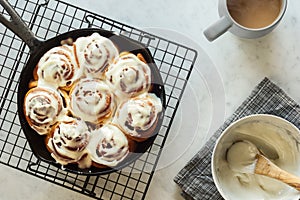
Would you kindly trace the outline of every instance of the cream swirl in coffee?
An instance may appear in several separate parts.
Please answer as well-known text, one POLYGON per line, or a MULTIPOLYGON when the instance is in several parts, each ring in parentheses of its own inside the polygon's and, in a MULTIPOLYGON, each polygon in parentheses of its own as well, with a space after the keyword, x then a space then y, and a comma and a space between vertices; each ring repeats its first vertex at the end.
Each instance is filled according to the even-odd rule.
POLYGON ((234 20, 241 25, 247 28, 250 28, 257 29, 266 27, 272 24, 276 19, 279 16, 282 5, 282 1, 280 0, 227 0, 228 11, 234 20))

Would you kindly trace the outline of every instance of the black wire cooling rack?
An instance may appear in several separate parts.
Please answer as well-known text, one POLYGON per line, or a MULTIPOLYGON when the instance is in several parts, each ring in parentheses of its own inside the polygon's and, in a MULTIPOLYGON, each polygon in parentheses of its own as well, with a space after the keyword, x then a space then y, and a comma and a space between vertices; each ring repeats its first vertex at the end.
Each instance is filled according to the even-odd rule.
MULTIPOLYGON (((136 161, 124 169, 107 175, 93 176, 76 175, 55 167, 37 159, 33 154, 21 129, 17 114, 17 90, 20 73, 26 62, 29 57, 29 48, 15 35, 1 24, 0 29, 0 106, 0 162, 3 164, 72 190, 89 196, 98 199, 144 199, 154 172, 184 90, 197 56, 197 52, 187 47, 113 20, 60 1, 51 0, 42 2, 38 0, 10 0, 10 2, 22 18, 37 36, 42 39, 48 39, 64 32, 79 28, 96 27, 117 32, 132 39, 136 40, 145 44, 151 52, 158 67, 164 82, 166 93, 166 101, 167 105, 162 127, 153 144, 149 150, 136 161)), ((0 11, 5 14, 2 7, 0 11)))

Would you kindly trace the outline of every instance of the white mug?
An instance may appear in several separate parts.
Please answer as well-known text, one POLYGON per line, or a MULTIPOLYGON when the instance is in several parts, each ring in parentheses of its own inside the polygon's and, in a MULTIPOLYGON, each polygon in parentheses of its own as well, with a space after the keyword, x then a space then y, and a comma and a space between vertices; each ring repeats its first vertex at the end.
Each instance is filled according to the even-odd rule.
POLYGON ((205 37, 210 41, 214 40, 223 34, 228 31, 239 37, 243 38, 252 39, 261 37, 271 32, 278 24, 281 20, 286 10, 287 6, 287 0, 281 0, 281 6, 280 11, 277 17, 273 22, 266 26, 261 28, 248 28, 236 22, 230 14, 227 4, 228 0, 219 0, 218 10, 219 12, 220 19, 206 29, 204 32, 205 37))

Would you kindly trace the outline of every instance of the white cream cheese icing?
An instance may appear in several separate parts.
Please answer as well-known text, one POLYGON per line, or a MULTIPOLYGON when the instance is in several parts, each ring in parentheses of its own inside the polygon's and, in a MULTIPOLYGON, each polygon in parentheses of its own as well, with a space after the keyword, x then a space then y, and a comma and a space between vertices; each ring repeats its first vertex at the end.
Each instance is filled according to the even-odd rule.
MULTIPOLYGON (((129 151, 128 140, 120 126, 109 124, 115 121, 116 107, 129 101, 126 105, 120 115, 121 123, 126 123, 126 115, 131 115, 131 124, 134 128, 132 135, 141 136, 140 130, 146 131, 156 123, 158 113, 162 111, 162 101, 154 94, 149 92, 151 81, 151 71, 149 66, 132 53, 119 54, 118 50, 111 40, 95 33, 90 36, 78 38, 75 42, 52 48, 40 59, 36 69, 37 79, 37 88, 31 89, 43 88, 47 91, 42 91, 37 94, 43 98, 34 97, 33 91, 27 94, 28 101, 24 103, 24 110, 35 122, 29 125, 40 134, 48 134, 47 145, 53 158, 62 165, 66 165, 70 163, 77 163, 80 168, 89 168, 92 163, 91 157, 94 162, 108 166, 115 166, 127 156, 129 151), (88 151, 85 147, 90 142, 88 151), (92 129, 93 137, 89 136, 92 129), (138 98, 136 100, 130 98, 138 98)), ((147 139, 148 135, 143 137, 147 139)))
POLYGON ((75 54, 79 64, 80 68, 83 68, 85 76, 91 78, 100 78, 104 69, 109 66, 118 55, 119 54, 118 50, 110 39, 104 37, 97 33, 93 33, 92 35, 85 37, 81 37, 76 40, 74 44, 75 54))
POLYGON ((93 131, 92 132, 91 139, 87 147, 90 153, 92 160, 97 163, 100 164, 112 167, 117 165, 119 163, 128 155, 129 151, 128 141, 126 137, 120 129, 116 126, 112 124, 107 124, 102 127, 93 131))
MULTIPOLYGON (((222 144, 220 152, 223 152, 220 158, 214 161, 218 167, 216 170, 217 178, 221 185, 228 186, 221 188, 222 192, 232 200, 241 200, 239 199, 251 200, 255 199, 262 200, 279 200, 283 199, 288 200, 298 200, 300 196, 299 192, 283 183, 273 179, 260 175, 240 172, 237 170, 233 170, 227 160, 226 155, 228 150, 234 142, 247 140, 252 143, 268 157, 269 157, 272 162, 281 168, 293 174, 300 174, 299 165, 299 135, 297 139, 291 134, 291 130, 277 124, 270 124, 270 122, 253 121, 251 122, 245 123, 235 128, 225 140, 221 142, 222 144)), ((232 156, 243 156, 241 148, 235 148, 236 152, 232 152, 232 156)), ((251 155, 247 158, 251 159, 255 151, 250 150, 251 155)), ((232 158, 231 162, 239 159, 232 158)))
POLYGON ((121 98, 132 97, 136 96, 148 90, 151 82, 151 71, 148 65, 139 59, 136 55, 130 53, 119 57, 113 64, 109 66, 107 72, 105 73, 106 79, 117 97, 121 98))
POLYGON ((145 137, 141 132, 146 131, 151 128, 154 123, 155 123, 157 119, 158 113, 162 111, 162 106, 161 101, 156 95, 151 93, 147 93, 131 99, 125 102, 119 107, 115 117, 114 122, 120 126, 125 132, 133 136, 138 137, 145 137))
POLYGON ((86 121, 95 123, 99 123, 102 118, 109 114, 110 116, 114 111, 114 98, 112 93, 111 93, 109 88, 105 82, 97 79, 83 79, 75 84, 74 88, 71 89, 70 94, 70 108, 74 116, 76 116, 86 121))
POLYGON ((32 128, 36 130, 39 134, 43 135, 48 133, 52 125, 64 117, 67 111, 63 106, 63 102, 62 98, 58 92, 49 88, 36 87, 30 90, 26 95, 24 103, 25 114, 30 123, 32 128))
POLYGON ((70 120, 61 122, 57 125, 53 131, 53 135, 48 141, 47 145, 52 151, 52 157, 54 157, 57 162, 63 165, 68 165, 66 164, 72 163, 79 162, 79 164, 85 168, 91 166, 91 161, 88 157, 88 153, 86 149, 90 139, 90 133, 87 126, 84 121, 70 118, 70 120), (81 161, 85 162, 80 164, 80 160, 81 161))
POLYGON ((72 46, 65 45, 63 46, 55 47, 46 52, 40 60, 37 66, 38 84, 40 86, 50 86, 54 88, 63 87, 70 87, 82 74, 82 72, 79 68, 75 60, 74 54, 72 46))
POLYGON ((252 143, 246 140, 242 140, 244 141, 238 141, 236 142, 228 149, 227 154, 227 159, 229 166, 233 171, 237 172, 254 173, 255 165, 255 164, 257 157, 256 157, 259 152, 256 146, 252 143))

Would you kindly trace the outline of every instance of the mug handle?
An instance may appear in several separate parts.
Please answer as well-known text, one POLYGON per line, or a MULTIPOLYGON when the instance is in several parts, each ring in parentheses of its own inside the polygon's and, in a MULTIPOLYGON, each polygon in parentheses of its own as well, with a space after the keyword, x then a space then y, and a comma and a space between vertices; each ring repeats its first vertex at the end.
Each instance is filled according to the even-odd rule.
POLYGON ((213 41, 220 36, 226 32, 233 24, 233 22, 228 18, 229 17, 223 16, 216 22, 210 26, 203 32, 206 38, 211 42, 213 41))

